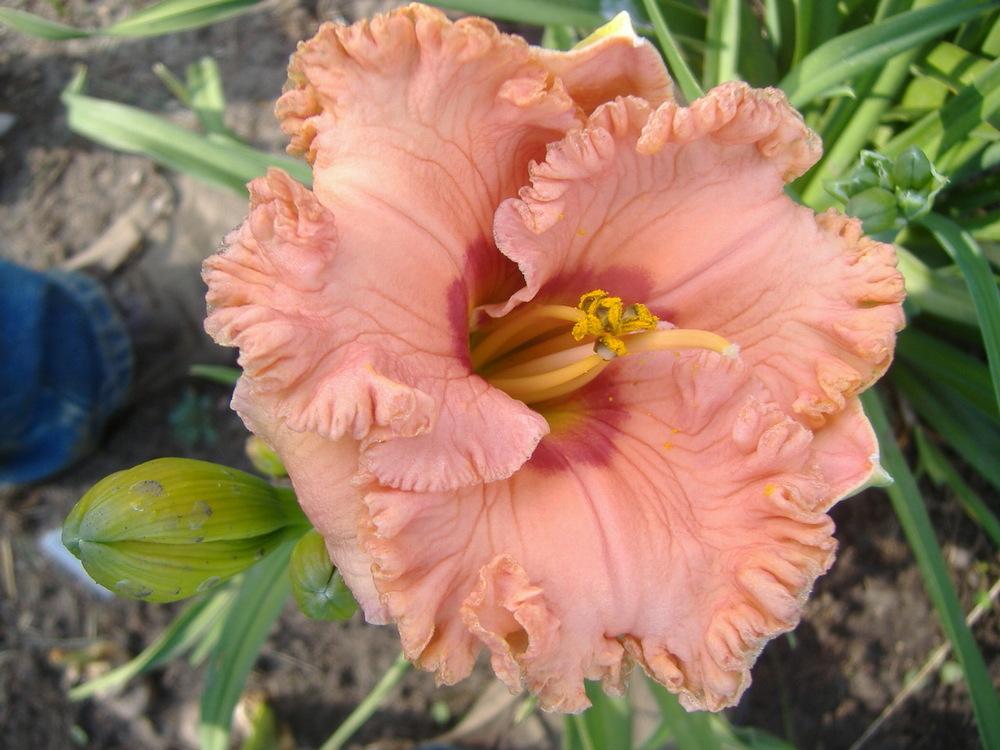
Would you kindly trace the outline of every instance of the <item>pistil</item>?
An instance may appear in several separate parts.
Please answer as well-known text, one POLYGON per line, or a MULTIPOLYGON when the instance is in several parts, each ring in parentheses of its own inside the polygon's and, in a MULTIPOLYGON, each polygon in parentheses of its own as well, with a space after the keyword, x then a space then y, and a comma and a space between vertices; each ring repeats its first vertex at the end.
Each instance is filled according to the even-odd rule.
POLYGON ((738 347, 719 335, 708 331, 669 328, 650 313, 646 305, 636 304, 625 306, 619 297, 613 297, 602 290, 595 290, 582 296, 576 308, 560 305, 533 305, 499 322, 470 352, 473 366, 488 382, 525 403, 532 404, 564 396, 592 381, 617 357, 652 351, 695 349, 708 349, 730 357, 738 355, 738 347), (573 323, 571 330, 567 331, 566 323, 573 323))

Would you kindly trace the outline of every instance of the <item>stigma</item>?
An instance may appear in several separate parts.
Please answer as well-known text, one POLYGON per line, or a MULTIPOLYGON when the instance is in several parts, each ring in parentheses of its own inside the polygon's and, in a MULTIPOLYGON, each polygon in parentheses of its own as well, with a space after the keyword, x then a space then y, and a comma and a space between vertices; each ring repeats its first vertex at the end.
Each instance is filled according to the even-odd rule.
POLYGON ((528 304, 486 328, 469 351, 473 369, 494 386, 527 404, 539 403, 567 395, 591 382, 617 358, 653 351, 707 349, 734 359, 739 353, 738 346, 715 333, 693 329, 676 329, 661 321, 642 303, 625 304, 621 299, 598 288, 581 296, 576 307, 550 304, 528 304))

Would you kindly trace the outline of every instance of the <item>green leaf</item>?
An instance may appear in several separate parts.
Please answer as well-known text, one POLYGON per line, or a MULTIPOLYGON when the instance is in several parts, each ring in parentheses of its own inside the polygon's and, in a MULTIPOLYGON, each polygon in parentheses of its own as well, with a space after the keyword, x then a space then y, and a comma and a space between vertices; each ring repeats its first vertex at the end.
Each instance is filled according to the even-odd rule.
POLYGON ((808 52, 826 40, 835 33, 839 20, 837 12, 837 3, 826 0, 792 0, 795 7, 795 43, 793 55, 793 65, 802 61, 808 52))
POLYGON ((691 70, 670 29, 660 9, 655 0, 642 0, 652 22, 658 40, 666 58, 667 63, 685 98, 690 102, 702 96, 703 92, 691 70))
POLYGON ((0 9, 0 21, 23 33, 52 40, 61 40, 102 35, 128 37, 141 37, 159 35, 204 26, 246 11, 262 0, 164 0, 127 18, 120 22, 104 29, 93 30, 76 28, 21 11, 6 8, 0 9))
POLYGON ((591 28, 599 26, 608 20, 599 0, 504 0, 500 2, 493 0, 433 0, 431 4, 468 13, 516 22, 537 25, 558 24, 591 28))
POLYGON ((1000 291, 989 264, 978 244, 964 229, 951 220, 936 214, 928 214, 919 221, 932 232, 942 246, 960 268, 968 286, 977 312, 992 379, 994 395, 1000 405, 1000 291))
MULTIPOLYGON (((826 182, 841 175, 857 159, 859 151, 871 140, 872 134, 909 76, 910 65, 917 58, 918 48, 914 47, 890 59, 879 72, 874 71, 858 77, 856 85, 859 97, 858 101, 841 100, 832 106, 830 115, 823 124, 820 134, 827 146, 826 153, 820 164, 802 179, 806 186, 802 191, 804 202, 816 211, 829 207, 834 201, 823 191, 826 182)), ((891 0, 879 4, 879 12, 876 16, 877 22, 909 8, 909 3, 904 0, 891 0)), ((916 0, 915 7, 919 8, 930 4, 931 0, 916 0)))
POLYGON ((949 444, 950 448, 992 485, 1000 491, 1000 463, 995 459, 1000 453, 1000 432, 991 420, 945 385, 919 377, 909 367, 897 366, 890 371, 890 377, 899 387, 918 415, 949 444))
POLYGON ((286 568, 298 537, 291 536, 247 573, 224 624, 217 649, 210 660, 201 702, 200 734, 201 750, 227 750, 233 711, 243 690, 246 679, 272 626, 279 616, 291 592, 286 568))
POLYGON ((99 99, 82 94, 85 73, 81 71, 63 93, 62 99, 67 109, 69 126, 74 131, 110 148, 146 156, 166 166, 245 194, 245 184, 252 179, 263 175, 270 166, 280 167, 304 184, 311 184, 311 172, 305 163, 287 157, 267 154, 226 137, 197 134, 143 110, 115 102, 99 99))
POLYGON ((721 750, 722 744, 713 729, 710 714, 702 712, 688 712, 683 709, 675 696, 653 680, 647 680, 649 688, 659 708, 663 722, 670 730, 678 750, 721 750))
POLYGON ((953 647, 963 671, 983 745, 988 748, 1000 747, 1000 700, 975 641, 965 621, 965 617, 950 577, 929 516, 923 502, 916 482, 897 443, 882 403, 874 391, 868 391, 861 398, 879 440, 883 465, 896 481, 886 490, 923 576, 925 587, 938 615, 942 628, 953 647))
POLYGON ((898 336, 896 350, 897 356, 931 380, 949 386, 981 411, 1000 422, 1000 415, 996 401, 992 396, 990 374, 986 366, 976 358, 952 346, 943 340, 927 334, 911 325, 898 336))
POLYGON ((946 485, 951 488, 966 514, 982 528, 996 547, 1000 549, 1000 520, 966 482, 952 464, 927 436, 923 429, 916 429, 915 436, 921 465, 925 468, 932 481, 939 486, 946 485))
POLYGON ((974 239, 978 241, 985 241, 1000 242, 1000 212, 996 212, 967 221, 963 222, 964 226, 974 239))
POLYGON ((981 46, 981 52, 992 57, 1000 57, 1000 12, 995 17, 995 18, 981 46))
POLYGON ((926 74, 934 77, 954 93, 963 87, 972 83, 975 78, 983 73, 989 66, 990 61, 972 53, 955 44, 946 41, 938 44, 924 59, 920 67, 926 74))
POLYGON ((42 17, 22 11, 6 8, 0 8, 0 22, 22 33, 51 40, 63 40, 90 36, 91 32, 48 20, 42 17))
POLYGON ((943 107, 931 112, 889 141, 880 151, 893 158, 903 152, 907 147, 918 146, 933 160, 966 137, 978 126, 992 117, 1000 110, 1000 59, 992 63, 970 84, 949 100, 943 107))
POLYGON ((97 678, 70 690, 69 694, 70 700, 81 700, 102 691, 117 689, 133 678, 173 659, 194 647, 204 638, 213 625, 227 614, 235 597, 235 591, 231 586, 214 590, 185 607, 155 641, 129 662, 97 678))
POLYGON ((386 700, 410 668, 410 663, 401 653, 379 681, 362 701, 348 716, 337 729, 320 748, 320 750, 342 750, 346 743, 386 700))
POLYGON ((761 19, 748 9, 744 8, 740 15, 740 37, 737 67, 741 78, 756 87, 768 86, 779 79, 776 56, 765 35, 761 19))
POLYGON ((606 695, 599 683, 589 681, 584 685, 592 706, 582 714, 582 719, 596 748, 612 748, 626 750, 632 747, 632 708, 626 697, 613 698, 606 695))
POLYGON ((196 364, 189 368, 190 375, 203 378, 218 383, 225 385, 235 386, 242 373, 241 369, 232 367, 212 365, 196 364))
POLYGON ((775 54, 778 66, 784 71, 791 62, 794 51, 795 25, 795 16, 793 0, 764 0, 764 22, 772 49, 775 54))
POLYGON ((970 326, 976 326, 978 322, 976 311, 967 288, 961 280, 946 273, 947 269, 933 269, 904 247, 897 245, 897 260, 898 268, 905 278, 908 304, 915 306, 921 311, 970 326))
POLYGON ((783 79, 780 86, 786 93, 793 106, 802 107, 832 87, 840 84, 888 60, 896 55, 952 29, 964 22, 989 11, 993 6, 993 0, 954 0, 942 4, 898 14, 887 19, 841 35, 825 43, 812 52, 783 79))
POLYGON ((115 36, 140 37, 159 35, 205 26, 243 12, 258 4, 262 0, 165 0, 130 16, 122 21, 107 28, 102 33, 115 36))
POLYGON ((705 57, 702 80, 703 85, 708 88, 724 82, 738 79, 737 62, 739 55, 740 29, 740 0, 710 0, 706 36, 707 47, 705 57))
POLYGON ((207 56, 188 66, 186 71, 187 87, 191 97, 191 108, 197 115, 205 130, 209 133, 236 138, 224 123, 225 108, 226 104, 221 78, 216 60, 207 56))
POLYGON ((542 37, 541 44, 544 48, 563 51, 567 51, 579 42, 579 37, 574 28, 570 26, 562 25, 550 24, 545 26, 542 37))

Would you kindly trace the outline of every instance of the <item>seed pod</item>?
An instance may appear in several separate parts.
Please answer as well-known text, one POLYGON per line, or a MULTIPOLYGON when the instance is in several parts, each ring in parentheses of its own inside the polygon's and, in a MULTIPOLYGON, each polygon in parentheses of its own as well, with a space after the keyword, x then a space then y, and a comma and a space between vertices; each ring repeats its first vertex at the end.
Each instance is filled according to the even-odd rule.
POLYGON ((108 476, 90 489, 71 511, 63 526, 63 544, 79 559, 93 579, 118 595, 156 602, 174 601, 208 590, 259 561, 290 533, 300 533, 309 526, 290 491, 273 487, 264 480, 244 472, 211 463, 187 459, 168 458, 154 460, 108 476))
POLYGON ((293 594, 301 611, 312 619, 327 620, 345 620, 350 618, 357 609, 357 605, 339 573, 334 567, 329 557, 324 540, 315 530, 311 530, 300 539, 292 553, 289 571, 291 577, 293 594))

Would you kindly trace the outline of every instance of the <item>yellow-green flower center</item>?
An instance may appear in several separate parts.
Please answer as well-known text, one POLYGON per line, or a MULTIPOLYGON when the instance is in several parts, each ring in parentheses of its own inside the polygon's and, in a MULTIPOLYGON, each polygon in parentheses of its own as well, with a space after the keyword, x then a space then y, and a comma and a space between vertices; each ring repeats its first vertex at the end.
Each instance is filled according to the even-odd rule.
POLYGON ((699 348, 712 350, 728 356, 735 356, 738 348, 719 335, 706 331, 665 327, 641 302, 625 305, 621 299, 599 289, 583 294, 576 307, 546 304, 529 304, 489 326, 470 349, 473 368, 491 384, 523 402, 532 404, 564 396, 591 382, 617 357, 648 351, 699 348))

